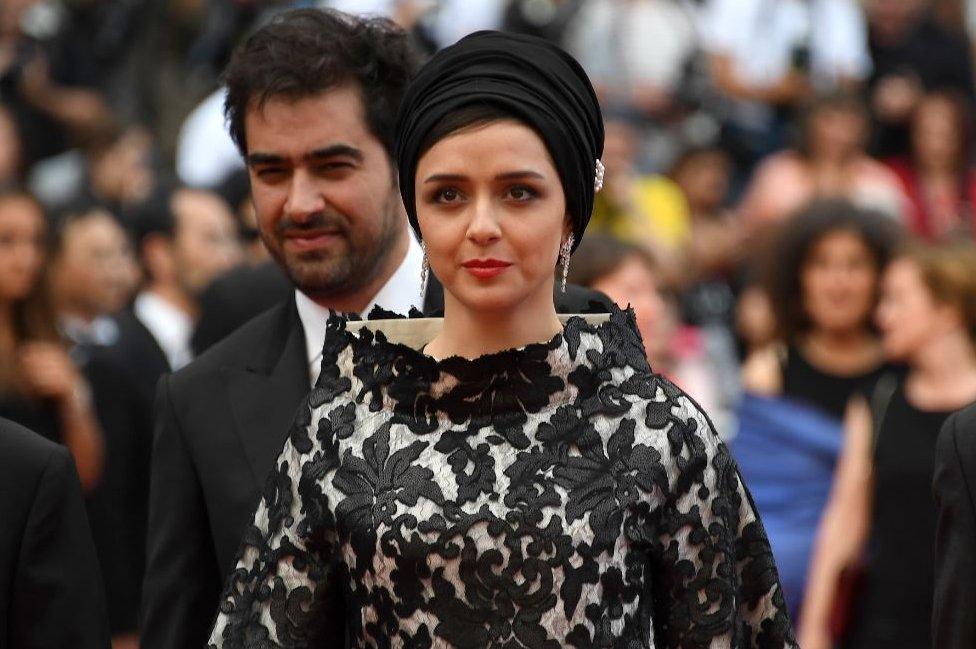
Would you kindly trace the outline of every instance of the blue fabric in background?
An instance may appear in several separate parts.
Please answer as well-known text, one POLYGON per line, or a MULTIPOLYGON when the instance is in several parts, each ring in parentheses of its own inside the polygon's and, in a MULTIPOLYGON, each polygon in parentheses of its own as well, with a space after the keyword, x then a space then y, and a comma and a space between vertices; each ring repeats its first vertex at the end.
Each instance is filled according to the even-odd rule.
POLYGON ((808 566, 819 521, 830 491, 834 469, 841 449, 843 436, 842 422, 818 409, 799 401, 784 397, 765 397, 744 393, 738 409, 739 430, 730 447, 754 500, 769 538, 792 619, 796 622, 803 595, 808 566))

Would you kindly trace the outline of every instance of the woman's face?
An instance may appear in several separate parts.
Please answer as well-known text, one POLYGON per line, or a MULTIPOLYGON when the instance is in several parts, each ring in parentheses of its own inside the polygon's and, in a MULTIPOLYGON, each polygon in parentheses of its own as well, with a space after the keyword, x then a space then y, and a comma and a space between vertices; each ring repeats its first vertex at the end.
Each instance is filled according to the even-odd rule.
POLYGON ((876 293, 878 275, 874 255, 859 235, 849 231, 835 231, 822 236, 811 248, 801 270, 800 287, 804 310, 814 329, 837 332, 848 331, 864 327, 868 324, 876 293))
POLYGON ((483 312, 500 312, 527 303, 551 306, 555 268, 561 243, 570 233, 564 194, 558 173, 542 140, 530 128, 513 120, 503 120, 457 132, 437 142, 419 159, 415 181, 418 220, 432 270, 451 297, 468 309, 483 312))
POLYGON ((934 336, 942 335, 945 328, 942 320, 947 307, 936 303, 924 282, 916 262, 903 258, 896 260, 889 265, 883 276, 881 296, 877 310, 876 321, 882 333, 882 347, 887 358, 897 361, 907 361, 934 336))
POLYGON ((676 325, 676 321, 662 293, 659 278, 637 255, 630 255, 615 270, 592 283, 591 288, 602 292, 623 309, 629 305, 634 309, 639 331, 644 341, 648 357, 652 359, 661 358, 667 351, 676 325))
POLYGON ((866 128, 865 119, 857 110, 838 108, 825 108, 820 110, 810 118, 809 127, 810 150, 814 158, 835 160, 849 157, 862 149, 866 128))
POLYGON ((924 167, 936 166, 953 168, 958 164, 961 153, 963 134, 958 131, 956 112, 951 103, 944 98, 932 97, 923 100, 914 116, 911 135, 914 155, 918 163, 924 167))
POLYGON ((0 302, 8 303, 25 298, 37 283, 44 257, 44 239, 45 224, 43 215, 34 203, 21 197, 13 197, 0 201, 0 302))

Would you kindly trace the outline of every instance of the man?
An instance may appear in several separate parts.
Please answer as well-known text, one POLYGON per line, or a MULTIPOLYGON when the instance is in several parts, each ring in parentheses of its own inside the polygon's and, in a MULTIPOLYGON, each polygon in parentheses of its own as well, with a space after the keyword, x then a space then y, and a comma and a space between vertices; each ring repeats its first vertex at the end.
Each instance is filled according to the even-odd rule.
POLYGON ((0 649, 108 649, 109 641, 105 607, 98 568, 76 470, 68 450, 6 419, 0 419, 0 542, 0 649))
POLYGON ((60 219, 55 229, 50 265, 50 282, 52 297, 62 331, 73 343, 81 345, 111 345, 118 338, 118 327, 113 317, 130 299, 138 277, 138 272, 127 235, 114 216, 100 207, 89 206, 66 212, 60 219))
MULTIPOLYGON (((190 340, 199 310, 199 297, 214 278, 243 261, 243 253, 234 216, 221 197, 209 191, 183 188, 174 191, 155 209, 145 214, 137 224, 139 253, 149 284, 136 296, 132 311, 137 326, 154 342, 167 371, 177 371, 192 359, 190 340)), ((157 372, 150 380, 153 389, 161 372, 157 372)))
MULTIPOLYGON (((376 306, 401 313, 420 306, 422 249, 410 233, 391 163, 395 114, 415 65, 406 34, 384 19, 358 19, 343 14, 309 9, 286 12, 253 34, 234 54, 224 74, 230 132, 247 162, 260 236, 296 289, 292 298, 247 323, 184 369, 161 381, 157 395, 150 498, 147 569, 144 591, 143 649, 181 649, 203 645, 214 621, 221 586, 234 566, 241 537, 253 516, 265 479, 284 443, 293 414, 318 375, 328 310, 364 313, 376 306)), ((434 311, 441 305, 432 297, 439 287, 432 286, 425 306, 434 311)))
POLYGON ((976 646, 976 611, 973 604, 976 593, 976 406, 971 406, 950 417, 944 425, 937 444, 934 480, 934 489, 938 510, 938 519, 936 539, 936 567, 933 624, 933 646, 942 649, 970 649, 976 646))
POLYGON ((228 89, 227 110, 231 133, 247 162, 261 237, 296 288, 293 298, 254 319, 184 369, 161 381, 158 393, 152 468, 142 640, 143 649, 201 647, 207 639, 224 579, 234 565, 237 546, 257 504, 264 479, 283 444, 292 415, 315 377, 327 310, 363 312, 375 305, 401 312, 419 303, 422 252, 407 230, 391 163, 392 128, 400 98, 416 66, 405 35, 384 20, 359 20, 319 10, 299 10, 282 14, 252 35, 233 55, 223 78, 228 89))

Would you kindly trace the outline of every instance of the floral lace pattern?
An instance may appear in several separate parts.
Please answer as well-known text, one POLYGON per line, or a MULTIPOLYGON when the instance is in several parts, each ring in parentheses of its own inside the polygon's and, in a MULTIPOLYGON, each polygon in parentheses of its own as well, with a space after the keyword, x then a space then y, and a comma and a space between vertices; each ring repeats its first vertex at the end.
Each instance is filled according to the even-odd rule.
POLYGON ((367 330, 352 334, 340 317, 329 320, 321 376, 298 415, 241 549, 238 565, 228 580, 210 643, 211 648, 343 647, 347 633, 353 647, 546 649, 604 647, 647 649, 654 647, 796 647, 767 538, 732 459, 700 409, 674 385, 650 371, 630 312, 617 311, 599 327, 574 317, 552 341, 470 360, 455 358, 438 361, 367 330))

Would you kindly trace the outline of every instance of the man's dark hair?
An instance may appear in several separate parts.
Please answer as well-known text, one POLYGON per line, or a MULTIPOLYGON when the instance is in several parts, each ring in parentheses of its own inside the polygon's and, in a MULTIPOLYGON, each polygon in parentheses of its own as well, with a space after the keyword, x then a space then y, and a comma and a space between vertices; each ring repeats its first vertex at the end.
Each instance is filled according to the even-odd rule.
POLYGON ((360 87, 367 126, 392 157, 394 128, 397 110, 409 82, 416 70, 418 61, 405 32, 388 19, 354 17, 334 10, 300 9, 281 13, 246 39, 234 52, 223 74, 222 81, 226 88, 225 113, 231 136, 243 156, 247 154, 247 145, 244 125, 247 108, 254 102, 260 107, 271 98, 298 100, 313 96, 345 83, 353 83, 360 87))

